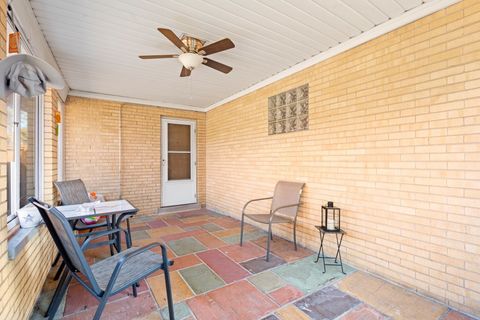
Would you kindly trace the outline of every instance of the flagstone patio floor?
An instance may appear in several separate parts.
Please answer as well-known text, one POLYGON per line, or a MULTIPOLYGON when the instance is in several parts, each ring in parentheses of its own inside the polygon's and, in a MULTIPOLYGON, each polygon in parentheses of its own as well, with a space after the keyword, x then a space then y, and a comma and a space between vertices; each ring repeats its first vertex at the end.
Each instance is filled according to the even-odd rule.
MULTIPOLYGON (((169 258, 175 261, 171 269, 171 281, 175 303, 176 319, 220 320, 235 319, 247 320, 251 319, 286 320, 319 319, 365 320, 374 319, 468 320, 472 318, 450 309, 443 305, 369 274, 345 266, 346 275, 337 267, 328 267, 325 274, 320 263, 315 264, 315 253, 300 246, 296 252, 291 242, 274 237, 270 262, 265 262, 266 232, 247 224, 243 248, 239 246, 240 222, 204 209, 159 216, 139 216, 132 219, 133 241, 135 247, 158 241, 166 243, 169 250, 169 258)), ((166 305, 164 278, 161 272, 153 274, 140 284, 138 297, 134 298, 129 289, 111 298, 101 319, 168 319, 166 305)), ((57 316, 65 320, 82 319, 91 319, 98 303, 87 291, 74 280, 71 284, 57 316)), ((53 267, 30 319, 41 319, 57 283, 51 280, 55 271, 53 267)), ((108 257, 109 251, 107 247, 88 250, 87 255, 90 263, 108 257)))

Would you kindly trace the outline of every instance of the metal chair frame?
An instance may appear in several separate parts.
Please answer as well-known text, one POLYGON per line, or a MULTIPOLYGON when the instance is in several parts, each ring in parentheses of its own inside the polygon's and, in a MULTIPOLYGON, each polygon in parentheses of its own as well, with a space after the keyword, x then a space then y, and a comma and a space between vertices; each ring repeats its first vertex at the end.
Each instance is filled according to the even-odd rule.
MULTIPOLYGON (((279 207, 275 210, 270 210, 270 220, 268 224, 267 248, 266 261, 269 262, 270 245, 270 241, 273 240, 272 225, 272 221, 276 212, 281 209, 286 208, 293 207, 297 207, 301 205, 301 202, 298 203, 279 207)), ((269 200, 274 197, 270 197, 268 198, 263 198, 255 199, 248 201, 245 205, 242 210, 241 229, 240 246, 244 245, 243 244, 243 237, 244 223, 245 211, 247 207, 250 203, 258 201, 269 200)), ((293 233, 294 247, 297 251, 296 232, 297 216, 293 220, 293 233)))
POLYGON ((32 197, 28 200, 38 208, 51 235, 68 269, 63 272, 48 314, 49 319, 54 319, 55 314, 72 278, 74 278, 91 294, 100 302, 93 318, 95 320, 99 320, 107 302, 108 298, 132 286, 134 296, 137 296, 136 284, 141 280, 160 269, 164 271, 165 282, 167 294, 167 300, 170 320, 174 320, 173 301, 168 267, 172 265, 174 261, 168 261, 166 245, 156 242, 137 249, 122 256, 117 262, 108 282, 107 286, 103 289, 99 286, 90 266, 86 261, 83 251, 88 247, 91 241, 100 237, 116 233, 120 236, 121 230, 107 230, 99 232, 85 240, 81 247, 77 242, 69 223, 57 209, 35 199, 32 197), (161 256, 162 262, 157 267, 146 270, 132 279, 125 283, 120 287, 114 289, 115 284, 122 269, 126 263, 134 257, 146 252, 153 248, 159 246, 161 249, 161 256), (69 239, 70 250, 63 244, 51 219, 50 215, 60 223, 62 228, 66 232, 65 236, 69 239), (77 267, 71 258, 75 258, 77 265, 77 267))

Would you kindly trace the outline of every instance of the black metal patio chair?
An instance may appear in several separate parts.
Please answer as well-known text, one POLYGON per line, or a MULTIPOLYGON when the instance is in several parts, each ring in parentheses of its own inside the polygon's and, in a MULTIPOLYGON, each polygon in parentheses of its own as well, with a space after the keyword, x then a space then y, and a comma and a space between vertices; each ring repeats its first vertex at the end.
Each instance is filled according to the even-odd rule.
POLYGON ((39 201, 32 197, 28 200, 37 207, 68 269, 63 273, 54 296, 54 300, 48 315, 49 319, 53 319, 72 278, 74 278, 91 294, 100 302, 93 319, 99 320, 109 298, 131 286, 133 291, 133 297, 137 296, 136 284, 141 280, 160 269, 164 271, 168 307, 170 320, 174 320, 173 301, 168 267, 174 263, 167 259, 167 251, 164 244, 155 243, 139 248, 133 247, 91 265, 87 263, 82 247, 87 247, 91 241, 99 237, 115 233, 121 233, 119 229, 106 230, 90 237, 80 246, 69 223, 57 209, 39 201), (161 255, 155 253, 150 250, 158 245, 161 249, 161 255))
MULTIPOLYGON (((60 195, 60 203, 63 205, 70 205, 81 204, 90 202, 89 194, 84 183, 81 179, 74 179, 76 180, 58 181, 54 183, 60 195)), ((110 229, 116 227, 111 225, 110 217, 107 217, 94 224, 85 224, 80 220, 76 220, 71 223, 73 230, 78 231, 77 237, 87 239, 99 231, 91 232, 95 230, 102 228, 110 229), (89 231, 87 233, 83 232, 87 230, 89 231)), ((114 248, 116 248, 118 253, 120 250, 113 239, 113 238, 110 234, 109 238, 109 242, 102 243, 110 246, 110 252, 112 256, 114 253, 114 248)), ((126 218, 127 228, 127 247, 131 243, 130 224, 129 217, 126 218)), ((54 280, 58 280, 64 267, 63 261, 54 278, 54 280)), ((58 263, 60 256, 59 252, 51 265, 54 266, 58 263)))

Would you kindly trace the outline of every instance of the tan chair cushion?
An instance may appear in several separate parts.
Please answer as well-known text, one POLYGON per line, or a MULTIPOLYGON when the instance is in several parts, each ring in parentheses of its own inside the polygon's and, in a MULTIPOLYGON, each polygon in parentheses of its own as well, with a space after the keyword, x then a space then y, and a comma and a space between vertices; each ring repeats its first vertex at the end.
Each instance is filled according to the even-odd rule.
MULTIPOLYGON (((300 202, 300 198, 304 183, 283 181, 279 181, 276 185, 271 205, 271 210, 274 211, 278 208, 284 206, 295 204, 300 202)), ((293 218, 297 217, 298 210, 298 206, 289 207, 280 209, 275 213, 279 213, 285 216, 289 216, 293 218)))
MULTIPOLYGON (((245 214, 245 216, 257 222, 265 224, 268 224, 270 219, 270 215, 268 214, 245 214)), ((290 218, 277 215, 274 215, 274 217, 272 221, 272 223, 287 223, 292 222, 292 219, 290 218)))

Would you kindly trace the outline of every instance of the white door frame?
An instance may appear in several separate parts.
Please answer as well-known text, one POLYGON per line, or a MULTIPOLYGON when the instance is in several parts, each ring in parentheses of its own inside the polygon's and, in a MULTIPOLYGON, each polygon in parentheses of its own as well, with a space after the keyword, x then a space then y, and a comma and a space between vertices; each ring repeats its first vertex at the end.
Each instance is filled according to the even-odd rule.
POLYGON ((198 199, 197 196, 196 147, 196 121, 192 120, 169 118, 161 118, 161 173, 162 177, 161 182, 161 188, 162 192, 161 199, 161 206, 163 207, 186 204, 197 203, 198 199), (168 181, 168 124, 173 124, 188 125, 191 127, 190 134, 190 167, 191 165, 190 172, 191 172, 190 179, 168 181))

